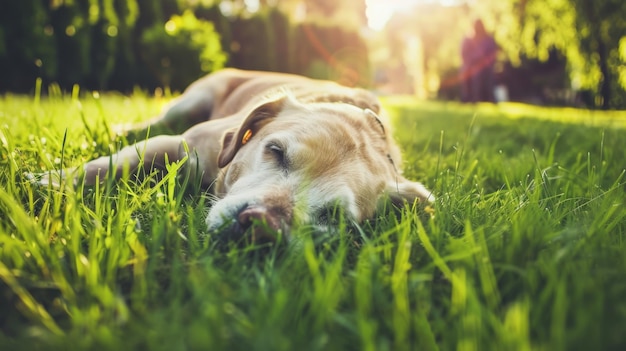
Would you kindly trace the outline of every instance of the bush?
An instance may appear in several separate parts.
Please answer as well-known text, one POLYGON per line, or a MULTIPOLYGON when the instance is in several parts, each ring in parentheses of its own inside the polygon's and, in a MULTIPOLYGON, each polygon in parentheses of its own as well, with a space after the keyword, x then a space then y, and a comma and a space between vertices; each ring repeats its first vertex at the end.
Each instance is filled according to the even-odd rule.
POLYGON ((215 31, 212 23, 199 19, 190 11, 186 11, 181 15, 175 15, 163 25, 155 25, 143 33, 141 43, 141 52, 142 59, 149 69, 156 75, 163 86, 167 86, 175 90, 181 90, 204 74, 223 68, 227 58, 221 47, 219 35, 215 31))

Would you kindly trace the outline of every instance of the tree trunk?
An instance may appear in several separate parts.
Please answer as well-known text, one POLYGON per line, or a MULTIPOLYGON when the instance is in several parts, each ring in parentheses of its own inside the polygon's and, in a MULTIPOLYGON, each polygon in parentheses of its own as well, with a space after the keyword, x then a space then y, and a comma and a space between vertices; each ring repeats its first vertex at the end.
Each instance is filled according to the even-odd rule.
POLYGON ((598 46, 599 64, 602 77, 599 88, 599 92, 602 99, 602 109, 606 110, 609 109, 611 98, 611 75, 608 63, 608 55, 606 45, 603 39, 598 38, 598 46))

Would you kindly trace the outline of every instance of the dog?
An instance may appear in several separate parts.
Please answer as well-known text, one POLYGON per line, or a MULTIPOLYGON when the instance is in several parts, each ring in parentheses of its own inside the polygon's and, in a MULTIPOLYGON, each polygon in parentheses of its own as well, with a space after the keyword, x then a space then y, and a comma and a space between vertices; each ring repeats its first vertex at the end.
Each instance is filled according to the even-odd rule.
MULTIPOLYGON (((75 181, 82 176, 85 185, 94 185, 109 176, 121 177, 124 170, 165 169, 168 163, 186 159, 186 172, 194 179, 201 179, 201 186, 216 196, 205 219, 209 232, 226 232, 238 237, 248 236, 253 242, 276 239, 279 234, 287 236, 294 225, 327 225, 331 220, 328 215, 339 209, 345 218, 358 224, 373 217, 381 202, 388 198, 397 203, 430 203, 435 197, 420 183, 406 179, 401 174, 400 150, 393 140, 386 116, 376 96, 363 89, 346 87, 330 81, 316 80, 292 74, 226 69, 208 75, 194 82, 157 117, 133 128, 141 134, 151 130, 168 130, 168 134, 154 136, 125 147, 115 154, 98 158, 88 162, 72 176, 75 181)), ((48 175, 39 181, 45 185, 53 182, 48 175)), ((66 177, 72 172, 66 171, 61 176, 66 177)))

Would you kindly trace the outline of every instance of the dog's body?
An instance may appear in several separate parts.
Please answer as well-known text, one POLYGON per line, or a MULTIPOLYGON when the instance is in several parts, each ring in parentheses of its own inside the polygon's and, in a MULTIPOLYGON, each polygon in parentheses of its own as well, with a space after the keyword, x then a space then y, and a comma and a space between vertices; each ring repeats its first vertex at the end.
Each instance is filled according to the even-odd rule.
POLYGON ((344 87, 331 82, 314 80, 294 75, 228 69, 207 76, 195 82, 157 118, 141 126, 144 130, 167 127, 181 134, 156 136, 125 148, 115 154, 90 161, 84 165, 84 182, 89 185, 105 178, 105 173, 114 171, 120 177, 125 166, 131 169, 156 167, 164 169, 167 161, 172 162, 190 156, 186 166, 192 175, 202 179, 202 185, 217 195, 206 220, 210 230, 229 230, 244 234, 254 221, 264 221, 265 229, 252 230, 252 240, 274 235, 276 231, 288 232, 292 224, 315 224, 326 221, 328 211, 338 206, 350 220, 360 222, 373 216, 380 200, 387 195, 397 200, 428 201, 433 197, 420 183, 405 180, 396 168, 401 164, 398 149, 392 140, 385 116, 375 96, 364 90, 344 87), (116 170, 108 170, 111 163, 116 170))

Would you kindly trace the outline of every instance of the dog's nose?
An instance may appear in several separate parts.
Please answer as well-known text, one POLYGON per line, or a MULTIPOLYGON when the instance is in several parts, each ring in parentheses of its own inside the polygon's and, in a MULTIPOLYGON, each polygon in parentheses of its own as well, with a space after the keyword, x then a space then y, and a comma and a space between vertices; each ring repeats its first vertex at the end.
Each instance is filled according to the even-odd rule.
POLYGON ((239 226, 243 232, 249 232, 251 236, 249 239, 254 243, 275 242, 277 238, 278 232, 281 228, 281 218, 264 206, 249 206, 242 210, 238 215, 238 222, 239 226))

